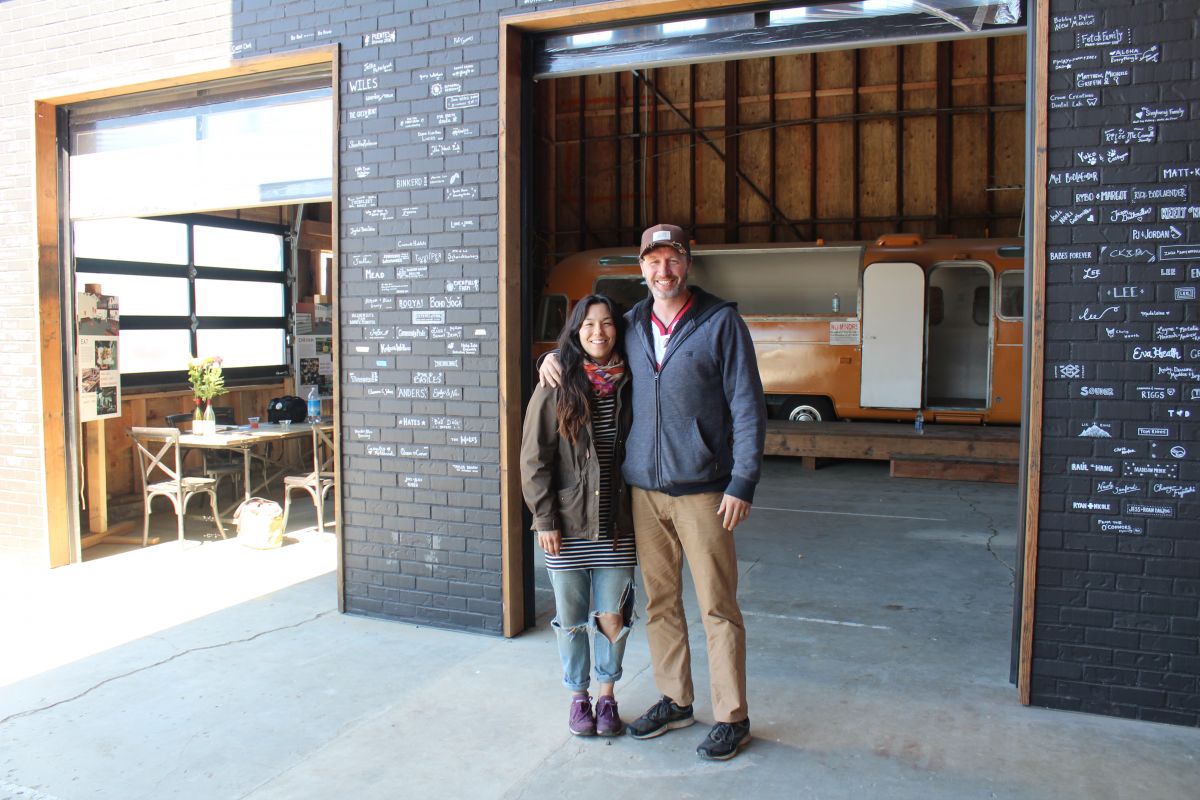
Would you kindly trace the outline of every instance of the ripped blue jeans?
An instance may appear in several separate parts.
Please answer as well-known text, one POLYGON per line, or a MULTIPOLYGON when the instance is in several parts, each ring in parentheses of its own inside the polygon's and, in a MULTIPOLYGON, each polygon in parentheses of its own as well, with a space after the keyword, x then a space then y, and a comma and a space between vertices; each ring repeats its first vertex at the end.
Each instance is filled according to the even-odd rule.
POLYGON ((551 624, 555 631, 563 670, 563 686, 574 692, 586 691, 589 687, 592 665, 590 640, 594 642, 594 663, 596 679, 601 683, 613 683, 622 676, 622 662, 633 614, 633 567, 574 570, 548 570, 555 597, 556 615, 551 624), (611 642, 597 627, 596 614, 613 613, 622 616, 622 627, 615 641, 611 642))

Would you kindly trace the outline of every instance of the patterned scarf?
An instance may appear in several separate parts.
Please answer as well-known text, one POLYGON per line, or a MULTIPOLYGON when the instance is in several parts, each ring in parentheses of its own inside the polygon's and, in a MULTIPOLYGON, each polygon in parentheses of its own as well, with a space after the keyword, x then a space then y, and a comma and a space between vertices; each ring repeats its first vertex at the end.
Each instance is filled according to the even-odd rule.
POLYGON ((618 354, 614 353, 609 363, 605 365, 598 364, 589 357, 585 357, 583 364, 584 369, 595 393, 599 396, 606 396, 615 392, 625 373, 625 365, 618 354))

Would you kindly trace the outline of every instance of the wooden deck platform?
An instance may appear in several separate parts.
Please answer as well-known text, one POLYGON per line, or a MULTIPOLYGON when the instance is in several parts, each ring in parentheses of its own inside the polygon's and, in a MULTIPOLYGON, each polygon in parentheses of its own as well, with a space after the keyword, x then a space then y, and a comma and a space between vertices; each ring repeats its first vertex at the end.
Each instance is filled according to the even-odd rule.
POLYGON ((1016 483, 1020 453, 1019 428, 957 425, 926 425, 923 433, 918 433, 911 424, 895 423, 851 422, 794 423, 772 419, 767 425, 765 454, 803 458, 806 466, 817 468, 819 459, 844 458, 890 461, 892 476, 1016 483))

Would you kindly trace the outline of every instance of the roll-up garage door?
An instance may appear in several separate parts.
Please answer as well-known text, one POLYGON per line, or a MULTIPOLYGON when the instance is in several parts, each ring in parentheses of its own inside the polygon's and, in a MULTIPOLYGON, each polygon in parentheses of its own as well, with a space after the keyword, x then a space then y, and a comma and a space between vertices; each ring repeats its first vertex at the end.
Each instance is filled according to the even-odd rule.
POLYGON ((640 20, 630 24, 547 34, 533 41, 533 78, 558 77, 676 64, 708 62, 875 45, 895 44, 1024 31, 1025 0, 860 0, 812 5, 777 3, 739 7, 736 11, 683 18, 640 20))
POLYGON ((143 216, 331 200, 333 135, 332 92, 328 67, 308 70, 294 70, 177 87, 84 104, 69 109, 70 149, 70 216, 72 220, 143 216))

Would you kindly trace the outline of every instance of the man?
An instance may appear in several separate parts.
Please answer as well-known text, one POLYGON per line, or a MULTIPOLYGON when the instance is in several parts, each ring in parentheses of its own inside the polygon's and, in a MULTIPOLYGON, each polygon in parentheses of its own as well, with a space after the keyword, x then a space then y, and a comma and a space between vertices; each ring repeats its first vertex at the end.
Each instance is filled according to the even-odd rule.
MULTIPOLYGON (((750 334, 734 305, 687 284, 692 254, 680 227, 659 224, 643 232, 639 263, 650 294, 628 312, 628 362, 633 382, 633 423, 626 444, 622 472, 632 489, 636 545, 647 596, 647 631, 656 683, 664 697, 628 727, 635 738, 650 738, 693 724, 693 691, 688 634, 682 599, 682 562, 685 555, 694 581, 706 634, 713 710, 716 723, 696 751, 703 759, 724 760, 734 757, 750 739, 745 670, 745 630, 736 597, 738 573, 732 532, 748 515, 759 478, 765 434, 765 402, 750 334)), ((541 367, 542 380, 557 384, 557 360, 551 357, 541 367)))

